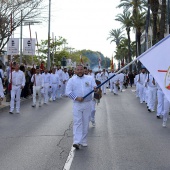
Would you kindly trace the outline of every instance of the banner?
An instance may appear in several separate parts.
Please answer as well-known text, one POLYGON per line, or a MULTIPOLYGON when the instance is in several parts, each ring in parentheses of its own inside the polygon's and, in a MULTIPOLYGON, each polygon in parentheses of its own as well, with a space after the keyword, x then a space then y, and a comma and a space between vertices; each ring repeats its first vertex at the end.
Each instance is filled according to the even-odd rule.
POLYGON ((169 35, 147 51, 142 55, 141 56, 139 60, 140 60, 142 64, 146 67, 159 85, 163 91, 169 102, 170 100, 170 35, 169 35))
POLYGON ((35 55, 35 39, 25 38, 23 40, 23 55, 35 55))
POLYGON ((7 44, 7 55, 18 55, 19 53, 19 38, 10 38, 7 44))

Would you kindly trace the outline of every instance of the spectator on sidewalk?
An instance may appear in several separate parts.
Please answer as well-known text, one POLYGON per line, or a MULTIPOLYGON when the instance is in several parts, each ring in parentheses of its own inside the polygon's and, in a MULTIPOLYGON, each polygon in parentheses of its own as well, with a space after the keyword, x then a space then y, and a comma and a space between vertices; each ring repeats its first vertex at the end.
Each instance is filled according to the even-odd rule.
POLYGON ((0 78, 0 104, 3 99, 4 97, 3 87, 2 80, 0 78))

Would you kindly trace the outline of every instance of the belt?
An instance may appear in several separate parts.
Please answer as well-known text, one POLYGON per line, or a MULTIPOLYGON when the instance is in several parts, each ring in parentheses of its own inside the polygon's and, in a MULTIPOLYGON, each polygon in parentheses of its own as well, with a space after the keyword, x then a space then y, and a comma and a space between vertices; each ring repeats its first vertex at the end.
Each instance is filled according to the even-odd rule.
POLYGON ((15 86, 21 86, 21 84, 17 84, 19 85, 12 85, 15 86))

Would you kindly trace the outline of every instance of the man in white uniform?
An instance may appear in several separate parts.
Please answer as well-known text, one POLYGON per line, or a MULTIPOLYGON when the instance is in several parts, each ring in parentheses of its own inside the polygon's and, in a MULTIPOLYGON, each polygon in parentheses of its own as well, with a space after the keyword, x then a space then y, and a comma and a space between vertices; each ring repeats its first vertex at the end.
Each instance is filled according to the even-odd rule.
POLYGON ((114 76, 113 79, 114 91, 114 95, 118 95, 118 91, 119 79, 119 75, 118 74, 114 76))
POLYGON ((91 76, 84 75, 84 69, 82 65, 78 65, 76 68, 76 75, 69 79, 69 80, 66 87, 66 93, 73 101, 73 133, 74 137, 73 142, 73 148, 74 146, 78 150, 80 145, 85 146, 87 146, 87 137, 91 112, 91 107, 88 107, 91 105, 92 95, 87 96, 85 99, 83 97, 90 92, 96 87, 96 84, 93 78, 89 77, 91 76))
POLYGON ((44 81, 43 79, 44 83, 44 104, 47 104, 49 100, 49 93, 48 95, 49 91, 49 88, 51 88, 50 83, 50 76, 51 78, 50 74, 49 74, 47 69, 45 69, 44 73, 42 74, 44 81))
POLYGON ((166 127, 166 124, 167 122, 170 109, 170 103, 167 99, 165 95, 164 96, 164 105, 163 118, 163 122, 162 126, 165 127, 166 127))
POLYGON ((61 83, 57 74, 55 74, 56 71, 54 67, 52 70, 52 71, 50 79, 50 83, 52 90, 51 97, 54 102, 56 100, 57 90, 61 87, 61 83))
POLYGON ((140 103, 143 103, 145 100, 145 96, 144 91, 146 76, 147 76, 145 72, 147 70, 144 68, 142 68, 141 72, 138 77, 137 80, 139 87, 139 93, 140 103))
MULTIPOLYGON (((101 73, 101 83, 102 83, 108 79, 108 74, 104 68, 103 71, 101 73)), ((102 92, 104 94, 106 94, 106 85, 107 87, 106 83, 101 86, 102 92)))
POLYGON ((125 78, 125 74, 124 76, 123 72, 122 72, 118 74, 119 80, 119 84, 120 90, 122 93, 123 87, 123 83, 125 78))
POLYGON ((62 85, 63 81, 63 72, 60 66, 58 66, 56 72, 56 73, 58 76, 61 83, 61 87, 57 90, 57 98, 60 99, 62 94, 63 84, 62 85))
MULTIPOLYGON (((110 92, 113 93, 114 83, 113 85, 114 81, 113 83, 113 79, 114 78, 110 79, 110 92)), ((115 75, 113 68, 109 74, 109 78, 113 76, 114 75, 115 75)))
POLYGON ((163 114, 163 113, 164 108, 163 110, 164 103, 164 94, 162 90, 158 84, 159 83, 156 83, 157 87, 157 118, 160 119, 161 118, 163 114))
POLYGON ((12 80, 11 78, 11 74, 9 77, 9 83, 12 83, 11 97, 10 106, 10 112, 8 113, 13 114, 14 108, 14 101, 16 101, 16 113, 18 113, 19 115, 20 111, 20 100, 21 90, 24 88, 25 84, 25 77, 24 73, 20 70, 19 69, 19 64, 15 63, 14 68, 15 66, 15 70, 12 73, 12 80))
POLYGON ((67 83, 69 79, 69 75, 67 71, 67 68, 64 68, 63 75, 63 82, 62 86, 63 86, 62 92, 62 96, 65 96, 65 92, 67 83))
POLYGON ((150 73, 147 77, 148 92, 148 101, 147 99, 148 105, 148 110, 149 112, 153 112, 155 111, 156 99, 157 88, 156 83, 154 78, 150 73))
POLYGON ((40 73, 40 71, 39 67, 36 67, 36 74, 33 75, 31 79, 31 81, 33 84, 33 102, 32 107, 35 107, 36 105, 36 97, 38 93, 39 103, 39 107, 41 107, 41 95, 42 97, 41 92, 41 90, 44 86, 44 79, 40 73))

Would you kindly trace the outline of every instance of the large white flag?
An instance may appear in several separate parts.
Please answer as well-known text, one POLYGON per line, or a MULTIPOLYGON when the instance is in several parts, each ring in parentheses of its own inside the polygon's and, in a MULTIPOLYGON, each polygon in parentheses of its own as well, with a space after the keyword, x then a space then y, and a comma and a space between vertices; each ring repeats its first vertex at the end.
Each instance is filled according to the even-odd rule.
POLYGON ((170 35, 168 36, 159 42, 147 51, 140 56, 139 59, 142 63, 149 71, 155 79, 163 91, 169 102, 170 100, 170 35))

